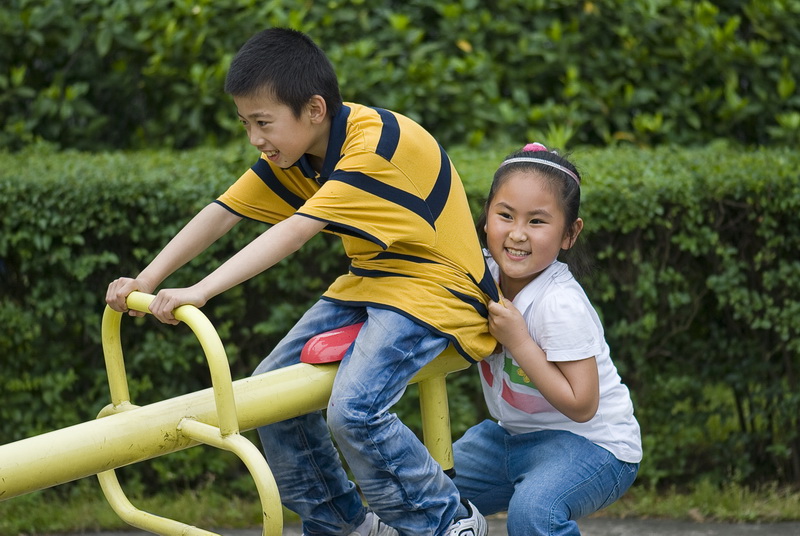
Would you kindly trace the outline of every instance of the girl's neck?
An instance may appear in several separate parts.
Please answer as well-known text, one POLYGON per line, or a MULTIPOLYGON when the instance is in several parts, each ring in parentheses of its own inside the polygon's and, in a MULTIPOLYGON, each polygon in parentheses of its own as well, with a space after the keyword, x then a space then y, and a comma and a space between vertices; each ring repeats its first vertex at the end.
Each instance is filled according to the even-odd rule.
POLYGON ((518 294, 529 284, 538 277, 541 273, 536 274, 533 278, 526 282, 522 283, 515 281, 508 281, 507 277, 501 271, 499 281, 500 289, 504 298, 513 301, 518 294))

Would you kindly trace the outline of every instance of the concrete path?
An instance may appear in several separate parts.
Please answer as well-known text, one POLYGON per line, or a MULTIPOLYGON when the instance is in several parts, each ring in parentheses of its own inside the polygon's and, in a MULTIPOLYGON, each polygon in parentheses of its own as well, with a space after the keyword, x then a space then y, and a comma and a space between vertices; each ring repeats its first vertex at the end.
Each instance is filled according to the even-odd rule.
MULTIPOLYGON (((800 522, 759 524, 696 523, 684 521, 625 519, 590 518, 579 521, 582 536, 800 536, 800 522)), ((507 536, 504 516, 489 516, 489 536, 507 536)), ((249 530, 223 530, 219 532, 224 536, 261 536, 261 528, 249 530)), ((283 536, 301 536, 300 526, 288 525, 284 527, 283 536)), ((125 535, 121 534, 112 534, 106 536, 143 536, 139 531, 125 535)))

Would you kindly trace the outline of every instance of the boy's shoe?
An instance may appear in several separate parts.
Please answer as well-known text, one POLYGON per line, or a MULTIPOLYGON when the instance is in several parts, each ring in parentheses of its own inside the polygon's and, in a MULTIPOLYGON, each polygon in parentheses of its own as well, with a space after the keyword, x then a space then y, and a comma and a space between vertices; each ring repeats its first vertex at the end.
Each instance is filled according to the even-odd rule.
POLYGON ((366 516, 365 520, 354 533, 353 531, 350 536, 399 536, 399 534, 396 530, 382 522, 377 514, 371 511, 369 511, 366 516), (359 529, 365 530, 369 530, 363 534, 359 529))
POLYGON ((488 526, 484 517, 472 503, 466 500, 462 501, 468 511, 468 516, 455 519, 445 533, 445 536, 488 536, 488 526))
POLYGON ((369 528, 368 532, 364 533, 357 531, 351 533, 351 536, 399 536, 398 531, 382 522, 377 514, 371 511, 368 511, 365 521, 359 528, 369 528))

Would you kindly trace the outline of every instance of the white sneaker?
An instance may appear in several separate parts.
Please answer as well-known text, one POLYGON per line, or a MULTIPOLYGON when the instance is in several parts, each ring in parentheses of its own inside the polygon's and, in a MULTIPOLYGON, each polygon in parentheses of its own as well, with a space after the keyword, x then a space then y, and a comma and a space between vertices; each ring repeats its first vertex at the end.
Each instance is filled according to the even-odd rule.
POLYGON ((358 530, 350 534, 350 536, 399 536, 399 533, 393 528, 387 525, 381 521, 378 515, 371 511, 369 511, 364 522, 358 529, 369 528, 369 531, 365 534, 358 530))
POLYGON ((445 533, 446 536, 488 536, 488 528, 487 523, 484 517, 472 503, 468 501, 463 501, 469 512, 468 517, 455 519, 445 533))

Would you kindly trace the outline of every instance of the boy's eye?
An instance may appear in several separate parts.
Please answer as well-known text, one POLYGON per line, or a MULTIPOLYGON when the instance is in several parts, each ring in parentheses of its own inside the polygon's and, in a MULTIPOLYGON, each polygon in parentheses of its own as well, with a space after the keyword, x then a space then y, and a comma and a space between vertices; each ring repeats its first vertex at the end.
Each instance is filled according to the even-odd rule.
POLYGON ((258 120, 257 125, 262 128, 270 124, 269 122, 263 121, 259 121, 258 120))

